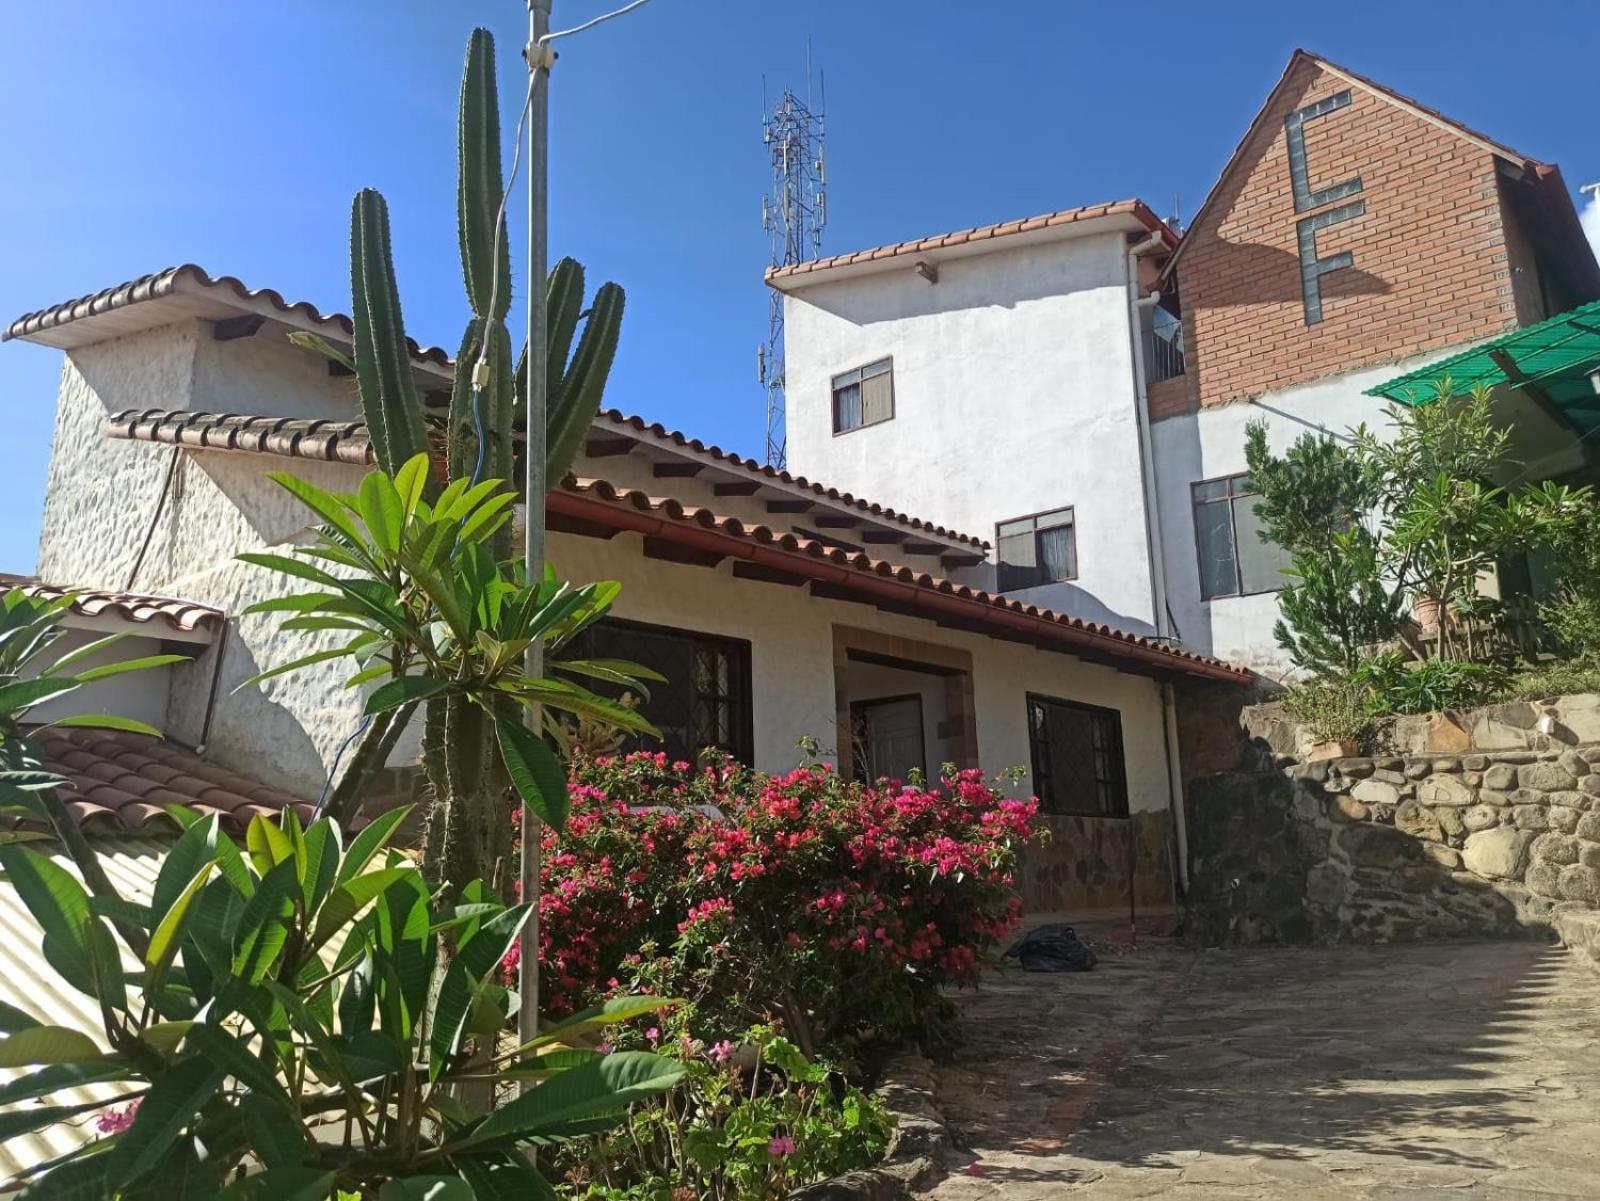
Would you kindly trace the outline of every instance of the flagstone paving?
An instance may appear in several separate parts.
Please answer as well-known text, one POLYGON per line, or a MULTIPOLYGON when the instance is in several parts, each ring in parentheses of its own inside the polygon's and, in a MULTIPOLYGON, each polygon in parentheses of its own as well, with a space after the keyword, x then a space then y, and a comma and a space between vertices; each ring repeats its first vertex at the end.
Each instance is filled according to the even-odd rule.
POLYGON ((1107 954, 1090 974, 1051 976, 1006 969, 961 998, 968 1041, 936 1074, 936 1099, 965 1150, 927 1201, 1040 1201, 1063 1196, 1323 1199, 1600 1198, 1600 972, 1558 948, 1518 942, 1323 949, 1236 949, 1194 953, 1168 941, 1146 942, 1135 953, 1107 954))

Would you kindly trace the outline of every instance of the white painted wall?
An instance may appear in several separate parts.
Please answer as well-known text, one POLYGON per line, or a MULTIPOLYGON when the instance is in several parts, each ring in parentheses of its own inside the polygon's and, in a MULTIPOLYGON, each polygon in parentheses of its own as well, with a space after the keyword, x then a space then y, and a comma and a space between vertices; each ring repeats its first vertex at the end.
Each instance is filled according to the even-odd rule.
MULTIPOLYGON (((38 574, 51 583, 110 589, 125 589, 141 540, 152 525, 171 448, 104 437, 108 414, 126 408, 204 409, 290 416, 353 414, 351 393, 308 353, 255 338, 215 343, 208 325, 197 320, 72 350, 63 370, 42 531, 38 574)), ((302 795, 315 795, 337 745, 356 727, 361 697, 341 689, 343 665, 321 664, 237 694, 231 690, 249 675, 333 642, 325 637, 280 634, 269 616, 236 617, 255 600, 289 589, 283 578, 234 559, 241 550, 286 549, 306 537, 306 510, 265 476, 292 464, 269 456, 199 451, 182 454, 167 502, 156 517, 148 551, 133 586, 135 590, 182 596, 222 608, 231 617, 208 753, 225 764, 302 795)), ((175 668, 166 713, 153 722, 183 742, 199 741, 215 649, 196 663, 175 668)), ((295 462, 294 471, 319 486, 352 490, 362 472, 347 465, 295 462)))
MULTIPOLYGON (((91 681, 76 691, 35 706, 29 710, 28 721, 41 723, 53 721, 70 715, 103 714, 131 718, 160 729, 166 722, 172 667, 164 666, 91 681)), ((129 637, 78 662, 69 670, 75 672, 103 665, 153 656, 164 652, 160 640, 152 637, 129 637)), ((48 652, 52 660, 107 636, 102 630, 68 629, 48 652)))
MULTIPOLYGON (((1132 808, 1160 808, 1168 804, 1159 690, 1152 681, 1056 654, 941 628, 934 623, 813 597, 805 589, 734 579, 728 563, 715 570, 646 559, 637 534, 605 540, 554 534, 549 544, 556 569, 571 580, 620 579, 624 585, 616 616, 745 639, 752 644, 756 765, 778 771, 799 762, 798 739, 812 733, 831 751, 837 743, 832 647, 834 624, 885 632, 971 651, 980 762, 990 771, 1029 764, 1025 693, 1033 691, 1122 710, 1132 808)), ((223 608, 231 617, 208 752, 219 761, 302 795, 316 795, 338 745, 355 730, 362 698, 341 688, 344 664, 322 664, 233 693, 244 677, 332 643, 330 638, 278 632, 272 616, 237 617, 250 603, 285 589, 283 579, 234 559, 241 550, 272 548, 282 553, 306 538, 306 512, 266 475, 287 468, 323 487, 353 491, 362 469, 227 452, 185 451, 135 585, 142 590, 180 595, 223 608)), ((202 408, 288 416, 348 412, 349 391, 308 354, 249 339, 218 344, 198 321, 77 349, 70 354, 63 376, 40 559, 43 579, 88 587, 121 588, 155 509, 171 449, 104 437, 105 416, 124 407, 202 408)), ((165 724, 175 738, 198 741, 215 652, 173 671, 165 724)), ((1111 320, 1124 294, 1119 287, 1080 297, 1040 327, 1072 341, 1084 331, 1066 320, 1071 313, 1127 351, 1126 327, 1111 320)), ((1090 491, 1060 496, 1041 485, 1036 493, 1016 487, 1005 504, 1039 508, 1073 502, 1099 530, 1128 526, 1129 516, 1097 509, 1090 491)), ((962 463, 950 482, 954 495, 979 496, 994 475, 962 463)), ((1134 453, 1131 399, 1126 423, 1106 412, 1092 419, 1134 453)), ((415 755, 415 738, 399 746, 390 762, 403 764, 415 755)), ((925 506, 889 491, 885 499, 921 515, 925 506)), ((935 507, 926 516, 971 526, 935 507)), ((997 441, 1022 453, 1008 429, 997 441)))
POLYGON ((883 613, 871 606, 815 598, 806 589, 735 579, 729 563, 710 569, 643 558, 639 535, 621 534, 609 540, 553 534, 549 554, 559 573, 570 579, 619 579, 624 587, 614 610, 616 616, 750 641, 756 767, 777 772, 794 766, 802 759, 796 744, 801 735, 815 735, 832 760, 838 748, 832 654, 833 625, 877 631, 971 652, 973 659, 973 687, 980 765, 990 773, 1031 763, 1025 697, 1029 691, 1121 710, 1131 809, 1166 808, 1169 796, 1159 687, 1154 681, 1063 655, 942 628, 932 621, 883 613))
POLYGON ((1381 436, 1389 428, 1384 412, 1389 402, 1363 395, 1363 391, 1451 352, 1437 351, 1408 361, 1345 374, 1270 393, 1250 401, 1203 409, 1197 413, 1162 420, 1151 426, 1168 604, 1184 645, 1247 666, 1275 680, 1287 677, 1293 670, 1271 632, 1279 614, 1276 592, 1204 601, 1201 596, 1191 485, 1196 482, 1245 472, 1245 426, 1256 419, 1267 422, 1270 448, 1282 454, 1304 433, 1344 436, 1362 422, 1381 436))
POLYGON ((992 542, 996 522, 1071 505, 1076 511, 1080 580, 1019 593, 1022 598, 1137 632, 1152 631, 1151 582, 1140 477, 1124 234, 1113 232, 984 253, 940 263, 939 283, 930 286, 908 266, 808 287, 785 298, 787 440, 790 468, 992 542), (895 418, 841 435, 832 434, 831 377, 888 355, 894 359, 895 418))

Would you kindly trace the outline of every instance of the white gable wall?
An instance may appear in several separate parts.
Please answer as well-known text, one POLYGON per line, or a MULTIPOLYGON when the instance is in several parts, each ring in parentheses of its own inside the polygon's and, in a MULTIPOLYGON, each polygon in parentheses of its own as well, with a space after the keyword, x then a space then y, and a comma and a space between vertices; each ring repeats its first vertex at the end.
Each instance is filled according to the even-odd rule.
POLYGON ((1125 234, 1116 232, 993 251, 940 263, 938 283, 929 285, 906 263, 881 272, 812 285, 785 298, 787 440, 790 469, 992 541, 997 522, 1072 505, 1075 510, 1080 579, 1017 593, 1024 599, 1138 632, 1152 632, 1151 579, 1138 445, 1125 234), (894 419, 835 436, 832 427, 832 376, 888 356, 894 360, 894 419))

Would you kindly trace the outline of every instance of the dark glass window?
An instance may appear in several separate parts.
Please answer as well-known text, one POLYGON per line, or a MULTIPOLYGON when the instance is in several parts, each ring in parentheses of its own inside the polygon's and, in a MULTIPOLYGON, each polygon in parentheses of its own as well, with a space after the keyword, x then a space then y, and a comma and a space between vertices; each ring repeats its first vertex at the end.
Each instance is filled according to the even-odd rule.
POLYGON ((1074 509, 1069 507, 997 524, 996 531, 999 588, 1001 592, 1078 578, 1078 565, 1076 550, 1074 509))
MULTIPOLYGON (((633 740, 628 749, 662 749, 672 758, 693 761, 700 750, 710 747, 724 750, 748 765, 753 759, 750 652, 748 643, 694 632, 609 619, 585 632, 572 646, 566 657, 614 658, 638 663, 665 676, 665 682, 651 682, 649 699, 640 705, 640 712, 660 730, 661 742, 643 738, 633 740)), ((622 690, 601 685, 598 689, 614 696, 622 690)))
POLYGON ((1027 698, 1034 788, 1044 812, 1111 817, 1127 817, 1128 803, 1120 714, 1113 710, 1029 694, 1027 698))
POLYGON ((1246 595, 1281 590, 1287 582, 1283 574, 1292 562, 1289 552, 1267 541, 1254 509, 1258 496, 1248 490, 1247 473, 1192 484, 1194 516, 1202 596, 1206 599, 1246 595))
POLYGON ((833 428, 835 433, 841 433, 891 419, 894 415, 894 399, 892 359, 884 359, 833 377, 832 384, 833 428))

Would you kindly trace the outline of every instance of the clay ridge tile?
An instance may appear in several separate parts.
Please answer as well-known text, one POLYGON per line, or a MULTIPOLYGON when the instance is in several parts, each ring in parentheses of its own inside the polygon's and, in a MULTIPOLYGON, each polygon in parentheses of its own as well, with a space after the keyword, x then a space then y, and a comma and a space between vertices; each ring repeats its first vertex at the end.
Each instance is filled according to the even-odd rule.
POLYGON ((173 629, 188 632, 203 628, 215 631, 224 623, 222 610, 193 601, 125 592, 114 592, 47 584, 32 578, 0 572, 0 592, 18 588, 38 598, 52 601, 71 594, 70 612, 85 617, 108 615, 144 625, 158 619, 173 629))
MULTIPOLYGON (((315 326, 333 326, 347 338, 353 335, 353 323, 348 315, 336 312, 325 314, 307 301, 288 301, 273 288, 251 289, 234 275, 212 275, 196 264, 188 263, 158 271, 17 317, 0 334, 0 341, 32 336, 69 323, 183 291, 186 283, 208 292, 220 292, 242 302, 263 302, 280 314, 298 317, 315 326)), ((443 348, 424 346, 407 339, 412 358, 448 367, 451 358, 443 348)))
POLYGON ((764 276, 768 282, 790 278, 845 265, 897 257, 933 249, 981 241, 1039 228, 1057 226, 1100 217, 1123 214, 1133 215, 1153 232, 1163 233, 1171 246, 1176 246, 1178 239, 1147 205, 1136 198, 1073 208, 900 242, 769 269, 764 276))

